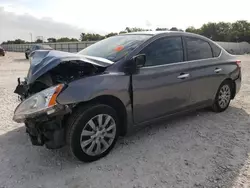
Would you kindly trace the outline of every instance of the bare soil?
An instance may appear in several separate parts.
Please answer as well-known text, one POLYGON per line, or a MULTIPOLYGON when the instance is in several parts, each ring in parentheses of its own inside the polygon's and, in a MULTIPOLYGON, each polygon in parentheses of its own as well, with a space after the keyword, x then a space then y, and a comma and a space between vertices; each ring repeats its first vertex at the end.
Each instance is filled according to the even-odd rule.
POLYGON ((16 78, 26 76, 29 65, 23 53, 14 53, 8 52, 5 57, 0 57, 0 188, 71 188, 144 188, 166 188, 170 187, 187 188, 217 187, 234 188, 250 188, 250 182, 250 108, 250 56, 238 56, 242 60, 243 80, 241 91, 232 102, 228 110, 218 114, 205 110, 195 112, 169 120, 162 124, 149 126, 130 136, 120 138, 115 148, 107 157, 92 163, 81 163, 69 155, 66 148, 58 150, 49 150, 43 147, 32 146, 26 134, 23 124, 18 124, 12 121, 13 112, 18 103, 17 96, 13 92, 17 83, 16 78))

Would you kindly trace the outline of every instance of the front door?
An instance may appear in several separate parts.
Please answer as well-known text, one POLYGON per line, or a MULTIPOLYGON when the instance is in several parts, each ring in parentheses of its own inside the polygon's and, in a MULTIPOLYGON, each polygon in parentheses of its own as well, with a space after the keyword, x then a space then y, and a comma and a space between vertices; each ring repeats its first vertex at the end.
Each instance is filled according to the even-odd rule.
POLYGON ((189 69, 189 64, 184 61, 184 56, 182 38, 180 37, 164 37, 154 41, 143 49, 139 54, 146 54, 146 62, 145 67, 140 68, 137 74, 132 75, 133 89, 133 105, 134 119, 135 123, 141 123, 183 109, 189 105, 190 90, 189 83, 190 78, 189 69))

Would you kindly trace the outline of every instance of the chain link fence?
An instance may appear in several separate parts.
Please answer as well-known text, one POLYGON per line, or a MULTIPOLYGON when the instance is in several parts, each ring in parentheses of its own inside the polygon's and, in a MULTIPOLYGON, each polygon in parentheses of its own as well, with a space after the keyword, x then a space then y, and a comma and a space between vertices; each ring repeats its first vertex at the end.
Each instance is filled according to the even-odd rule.
MULTIPOLYGON (((87 41, 83 42, 71 42, 51 43, 43 43, 50 46, 53 48, 53 49, 62 51, 71 52, 75 53, 85 48, 90 45, 95 43, 97 41, 87 41)), ((233 42, 216 42, 230 53, 238 55, 250 53, 250 44, 246 42, 235 43, 233 42)), ((3 44, 2 47, 7 51, 20 52, 24 52, 26 49, 32 47, 30 46, 35 44, 3 44)))

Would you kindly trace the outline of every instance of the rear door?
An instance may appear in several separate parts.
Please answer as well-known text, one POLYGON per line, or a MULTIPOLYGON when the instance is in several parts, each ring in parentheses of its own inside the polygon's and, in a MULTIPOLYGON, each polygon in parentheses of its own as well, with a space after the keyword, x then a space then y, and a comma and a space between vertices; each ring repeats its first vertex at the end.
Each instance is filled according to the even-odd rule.
POLYGON ((212 101, 217 90, 223 78, 222 63, 221 65, 218 57, 221 53, 221 49, 216 46, 208 41, 204 40, 200 38, 192 37, 185 37, 185 41, 187 56, 187 60, 189 61, 191 70, 190 71, 191 79, 190 77, 191 83, 191 103, 194 104, 201 105, 205 103, 213 102, 212 101))
POLYGON ((176 111, 186 107, 189 105, 190 90, 189 81, 189 67, 188 63, 184 62, 184 55, 182 38, 178 36, 173 37, 165 37, 155 40, 143 49, 139 54, 146 54, 146 65, 140 69, 138 73, 132 76, 133 84, 133 95, 134 119, 135 123, 139 123, 159 117, 176 111))

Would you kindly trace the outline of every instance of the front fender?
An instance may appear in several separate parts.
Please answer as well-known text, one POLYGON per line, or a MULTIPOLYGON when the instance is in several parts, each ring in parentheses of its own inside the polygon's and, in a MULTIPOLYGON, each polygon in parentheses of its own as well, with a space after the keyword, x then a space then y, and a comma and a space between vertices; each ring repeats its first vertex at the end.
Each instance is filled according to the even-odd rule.
POLYGON ((110 95, 116 97, 122 101, 125 107, 126 106, 131 103, 130 102, 128 86, 129 88, 129 76, 122 73, 107 73, 105 74, 92 76, 76 80, 68 84, 68 86, 65 90, 61 92, 57 98, 57 102, 60 104, 65 104, 63 105, 90 101, 97 97, 105 95, 110 95))

